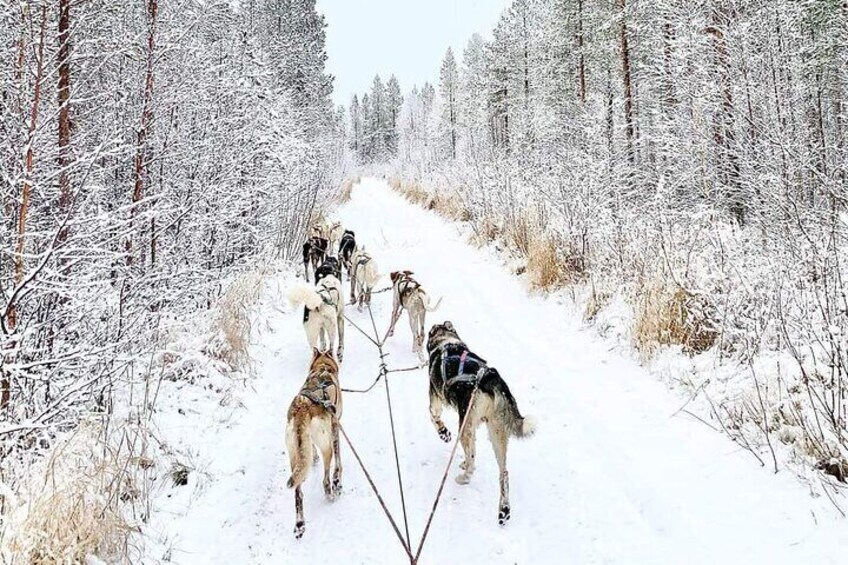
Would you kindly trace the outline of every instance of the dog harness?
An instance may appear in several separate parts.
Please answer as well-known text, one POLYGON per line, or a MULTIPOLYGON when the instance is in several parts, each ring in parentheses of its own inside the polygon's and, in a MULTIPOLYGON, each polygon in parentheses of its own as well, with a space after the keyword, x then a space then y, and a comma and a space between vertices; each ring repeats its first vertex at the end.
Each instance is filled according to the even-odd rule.
POLYGON ((351 270, 353 278, 356 278, 359 269, 371 261, 371 256, 364 252, 362 252, 359 256, 356 262, 352 266, 351 270))
POLYGON ((317 292, 319 296, 325 304, 335 308, 336 304, 332 299, 331 294, 333 289, 328 288, 324 286, 319 290, 317 292))
POLYGON ((402 279, 398 283, 398 291, 400 298, 402 302, 409 293, 421 287, 419 283, 413 279, 408 275, 404 275, 402 279))
MULTIPOLYGON (((336 408, 330 399, 326 389, 335 384, 332 379, 327 377, 328 371, 322 371, 320 380, 314 385, 307 382, 298 393, 314 403, 323 407, 328 410, 332 414, 336 414, 336 408)), ((310 376, 310 381, 313 379, 310 376)))
POLYGON ((488 368, 486 361, 468 350, 464 345, 454 343, 442 346, 442 370, 443 388, 448 389, 460 383, 476 384, 483 374, 488 368), (452 377, 448 378, 448 363, 458 359, 456 374, 452 377))
POLYGON ((315 236, 309 237, 308 243, 314 251, 319 251, 322 253, 326 253, 328 246, 329 242, 326 238, 315 236))
POLYGON ((322 265, 316 270, 315 274, 316 278, 316 282, 319 281, 329 275, 334 276, 340 280, 341 276, 340 267, 338 270, 335 266, 331 261, 335 259, 332 257, 327 257, 322 265))

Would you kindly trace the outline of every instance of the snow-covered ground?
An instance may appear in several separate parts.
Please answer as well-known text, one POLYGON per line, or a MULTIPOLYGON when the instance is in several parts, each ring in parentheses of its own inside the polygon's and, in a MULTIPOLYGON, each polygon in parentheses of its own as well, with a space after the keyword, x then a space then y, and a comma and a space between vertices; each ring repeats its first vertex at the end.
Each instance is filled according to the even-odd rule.
MULTIPOLYGON (((375 257, 382 271, 412 269, 433 298, 444 296, 440 311, 429 315, 428 323, 450 319, 472 349, 498 368, 509 384, 524 414, 537 417, 537 436, 509 444, 512 520, 505 528, 497 525, 497 471, 484 429, 478 435, 478 471, 469 486, 456 485, 457 457, 420 562, 424 564, 657 563, 842 563, 848 553, 848 526, 826 499, 814 499, 790 473, 772 474, 724 437, 701 424, 675 415, 683 402, 634 361, 611 348, 555 298, 531 296, 492 254, 467 246, 458 228, 402 200, 381 181, 369 178, 355 189, 352 201, 338 210, 338 216, 375 257)), ((344 494, 334 504, 324 500, 319 473, 313 472, 305 486, 306 535, 299 542, 293 538, 294 494, 284 487, 289 472, 284 443, 286 409, 303 381, 310 355, 297 312, 282 299, 293 276, 282 274, 268 281, 252 349, 257 374, 238 400, 219 407, 207 395, 187 396, 182 402, 194 408, 159 422, 163 441, 192 455, 188 486, 167 486, 153 501, 149 561, 166 560, 175 563, 339 563, 395 564, 408 562, 348 446, 342 446, 344 494)), ((390 375, 390 380, 413 547, 417 545, 451 448, 438 438, 429 421, 426 370, 390 375)), ((382 383, 368 394, 346 394, 343 423, 387 502, 401 521, 385 393, 382 383)), ((377 375, 377 351, 350 326, 341 376, 343 386, 356 388, 368 386, 377 375)), ((415 363, 405 313, 387 347, 390 367, 406 367, 415 363)), ((380 331, 385 331, 391 308, 390 293, 376 294, 373 309, 380 331)), ((348 307, 348 315, 366 326, 368 315, 348 307)), ((456 431, 456 415, 448 411, 447 424, 456 431)))

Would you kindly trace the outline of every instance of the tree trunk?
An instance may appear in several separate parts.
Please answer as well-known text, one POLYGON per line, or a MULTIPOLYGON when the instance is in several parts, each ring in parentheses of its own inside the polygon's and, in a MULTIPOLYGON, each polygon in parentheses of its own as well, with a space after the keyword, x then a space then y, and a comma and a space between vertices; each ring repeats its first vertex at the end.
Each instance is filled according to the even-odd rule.
POLYGON ((676 105, 676 95, 674 86, 674 75, 672 69, 672 55, 673 43, 676 37, 675 30, 668 16, 663 23, 663 59, 664 65, 663 74, 664 100, 666 108, 669 109, 676 105))
POLYGON ((584 49, 583 20, 583 0, 578 0, 577 6, 578 8, 577 30, 578 72, 578 95, 580 103, 585 103, 586 99, 586 79, 585 72, 584 49))
POLYGON ((627 155, 630 162, 631 166, 635 165, 634 138, 635 134, 632 87, 631 66, 626 19, 626 0, 617 0, 619 9, 621 10, 620 31, 620 44, 624 99, 625 126, 627 146, 627 155))
POLYGON ((457 143, 456 132, 456 115, 454 85, 451 85, 450 90, 449 102, 450 106, 449 110, 450 114, 451 138, 451 153, 452 159, 456 160, 456 147, 457 143))
POLYGON ((729 18, 716 8, 712 12, 713 23, 705 30, 713 37, 718 75, 717 79, 721 89, 721 102, 720 115, 715 128, 715 139, 720 157, 719 170, 721 180, 725 186, 724 195, 732 215, 740 224, 744 224, 747 212, 747 206, 741 193, 741 173, 736 150, 736 140, 734 130, 734 116, 735 112, 731 79, 730 74, 731 68, 725 35, 725 29, 729 18))
MULTIPOLYGON (((18 221, 17 238, 14 261, 14 276, 15 286, 20 285, 24 277, 24 254, 26 239, 27 223, 32 191, 32 180, 34 165, 34 153, 33 146, 37 127, 38 113, 41 97, 41 90, 43 71, 44 47, 47 18, 47 5, 42 7, 40 35, 37 54, 37 64, 34 88, 33 101, 30 114, 30 121, 27 140, 24 177, 18 221)), ((0 410, 8 407, 11 395, 11 384, 7 374, 3 373, 0 379, 0 410)), ((13 303, 8 306, 7 325, 8 332, 13 332, 17 324, 17 306, 13 303)))
MULTIPOLYGON (((58 99, 59 104, 58 129, 58 138, 59 154, 58 158, 59 174, 59 211, 62 216, 67 213, 71 203, 70 179, 68 169, 71 163, 70 150, 70 139, 71 133, 69 100, 70 94, 70 0, 59 0, 59 15, 58 28, 59 38, 58 99)), ((69 233, 67 227, 63 227, 58 235, 58 243, 60 244, 67 240, 69 233)))
MULTIPOLYGON (((131 222, 131 228, 138 211, 138 203, 143 199, 145 183, 148 175, 147 164, 147 142, 152 129, 153 111, 154 66, 155 52, 155 32, 158 9, 158 0, 148 0, 147 6, 148 12, 148 21, 147 56, 146 75, 142 114, 137 139, 135 162, 135 181, 132 195, 131 222)), ((127 265, 133 265, 132 244, 132 229, 126 241, 127 265)))

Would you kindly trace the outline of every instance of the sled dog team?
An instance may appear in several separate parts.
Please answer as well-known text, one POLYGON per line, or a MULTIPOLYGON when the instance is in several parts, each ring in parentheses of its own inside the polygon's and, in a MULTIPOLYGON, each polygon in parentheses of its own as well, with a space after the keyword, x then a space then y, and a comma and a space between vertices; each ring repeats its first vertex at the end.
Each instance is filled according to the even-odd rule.
MULTIPOLYGON (((317 463, 319 452, 324 465, 323 488, 328 500, 333 501, 341 493, 342 483, 338 423, 342 415, 342 398, 338 368, 344 357, 344 301, 341 268, 347 272, 350 283, 349 304, 370 305, 372 292, 379 278, 376 261, 356 241, 354 232, 336 223, 314 225, 303 247, 304 276, 309 283, 311 271, 314 286, 300 285, 288 292, 289 301, 296 306, 304 305, 303 324, 313 354, 306 380, 290 405, 287 416, 286 443, 292 470, 286 486, 295 490, 295 536, 300 539, 305 531, 302 487, 312 463, 317 463)), ((451 322, 447 321, 430 327, 426 345, 429 362, 429 384, 430 418, 441 440, 449 444, 452 435, 441 418, 445 403, 458 412, 464 460, 460 465, 462 472, 455 479, 460 484, 467 484, 475 471, 476 428, 486 423, 500 474, 498 522, 503 526, 510 518, 509 483, 506 461, 508 437, 524 438, 533 435, 534 424, 531 418, 522 417, 512 393, 498 371, 468 348, 451 322)), ((407 311, 413 338, 412 350, 424 361, 425 316, 439 307, 441 298, 432 305, 424 289, 409 270, 391 272, 393 308, 387 337, 391 337, 403 310, 407 311)))

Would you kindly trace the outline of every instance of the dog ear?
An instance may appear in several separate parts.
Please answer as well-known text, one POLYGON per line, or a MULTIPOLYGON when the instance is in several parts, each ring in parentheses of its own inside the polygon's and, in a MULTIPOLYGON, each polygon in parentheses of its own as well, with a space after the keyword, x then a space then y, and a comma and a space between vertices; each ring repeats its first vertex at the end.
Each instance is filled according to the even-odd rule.
POLYGON ((390 278, 392 282, 395 282, 397 279, 400 273, 398 271, 394 271, 390 273, 390 278))
POLYGON ((320 354, 321 353, 318 348, 314 348, 313 346, 313 360, 317 358, 320 354))
POLYGON ((402 272, 408 276, 414 274, 412 271, 406 270, 402 272))
POLYGON ((445 328, 446 329, 450 331, 455 331, 453 324, 449 321, 445 321, 445 322, 443 325, 445 328))

